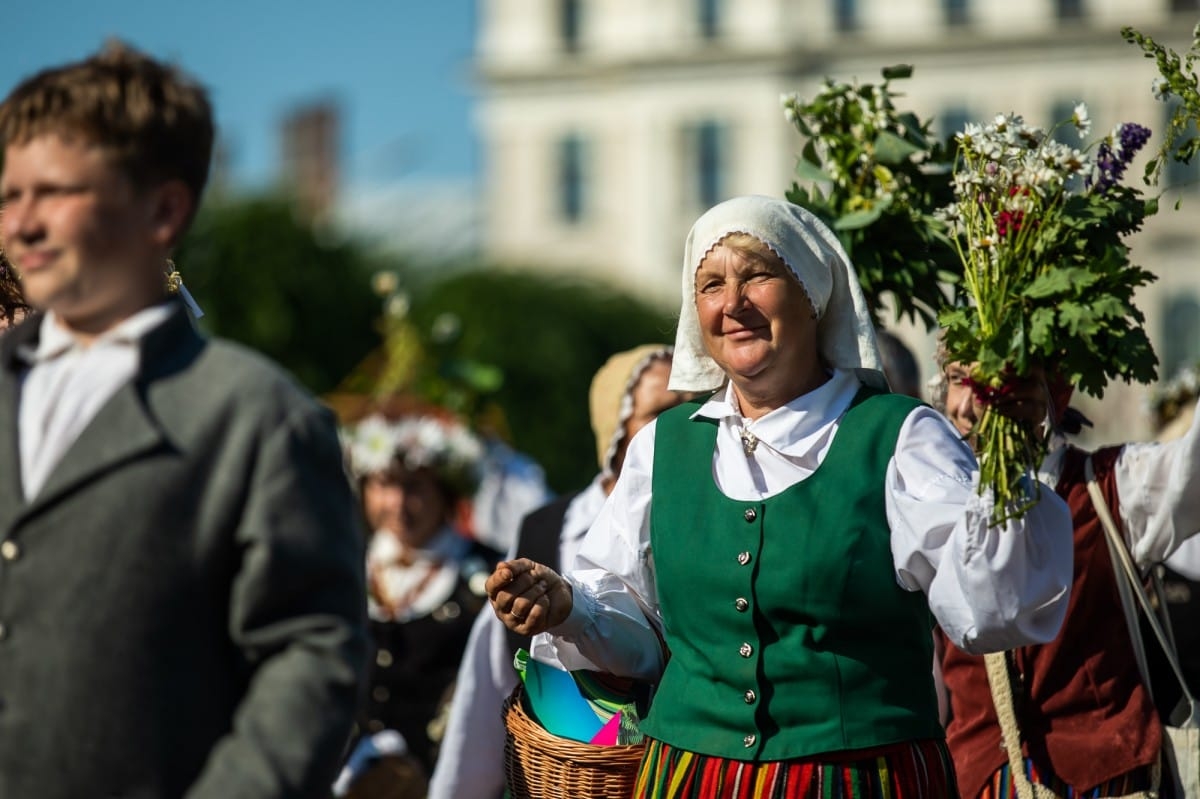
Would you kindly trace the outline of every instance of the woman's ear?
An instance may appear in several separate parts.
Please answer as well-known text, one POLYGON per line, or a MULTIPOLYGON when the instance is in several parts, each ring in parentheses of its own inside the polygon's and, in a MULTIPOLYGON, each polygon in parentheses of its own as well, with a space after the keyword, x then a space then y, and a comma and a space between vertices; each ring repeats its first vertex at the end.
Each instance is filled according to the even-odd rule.
POLYGON ((182 180, 174 179, 165 182, 154 189, 151 210, 152 233, 155 243, 168 249, 173 249, 187 227, 194 209, 194 201, 191 190, 182 180))

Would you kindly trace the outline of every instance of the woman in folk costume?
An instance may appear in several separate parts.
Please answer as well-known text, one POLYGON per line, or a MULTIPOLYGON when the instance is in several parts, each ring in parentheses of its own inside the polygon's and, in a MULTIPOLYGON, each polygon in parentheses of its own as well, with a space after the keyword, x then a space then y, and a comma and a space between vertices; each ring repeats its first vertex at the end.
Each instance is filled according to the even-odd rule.
MULTIPOLYGON (((1105 447, 1090 453, 1069 444, 1064 433, 1078 433, 1082 416, 1067 406, 1073 389, 1063 381, 1050 379, 1049 454, 1039 469, 1040 480, 1054 489, 1071 507, 1074 529, 1074 575, 1066 618, 1058 635, 1051 641, 1015 648, 1006 656, 1015 722, 1022 745, 1022 770, 1029 779, 1064 798, 1123 797, 1153 788, 1164 734, 1154 702, 1140 674, 1118 590, 1119 567, 1115 567, 1097 511, 1088 492, 1085 464, 1090 456, 1100 491, 1140 568, 1166 561, 1186 571, 1200 565, 1200 538, 1188 538, 1200 530, 1200 426, 1194 421, 1183 437, 1166 444, 1129 444, 1105 447)), ((964 798, 1003 799, 1017 794, 984 659, 963 651, 950 631, 939 634, 943 677, 950 696, 951 718, 946 731, 964 798)), ((934 384, 934 397, 964 438, 970 437, 984 410, 969 385, 970 365, 947 361, 939 348, 940 379, 934 384)), ((1167 673, 1158 685, 1178 698, 1181 692, 1173 675, 1167 673)), ((1151 664, 1161 649, 1151 634, 1145 644, 1151 664)))
POLYGON ((485 603, 483 584, 499 554, 461 535, 451 523, 460 500, 469 498, 477 483, 483 444, 460 423, 443 415, 411 414, 396 416, 376 414, 363 419, 346 434, 351 469, 360 486, 364 515, 372 533, 367 552, 369 626, 377 650, 369 671, 365 702, 358 722, 359 732, 369 736, 386 730, 399 731, 409 751, 428 773, 434 763, 438 731, 434 722, 445 705, 475 616, 485 603))
MULTIPOLYGON (((671 387, 715 394, 666 412, 633 439, 618 484, 585 542, 569 579, 526 559, 501 564, 487 583, 495 610, 508 627, 522 633, 550 632, 547 640, 567 668, 589 668, 660 683, 643 728, 650 740, 638 779, 638 797, 956 796, 955 779, 940 725, 930 669, 930 610, 960 645, 974 652, 1051 639, 1061 623, 1070 579, 1070 522, 1065 504, 1049 490, 1025 518, 990 528, 991 498, 976 492, 974 457, 942 416, 915 400, 886 392, 868 312, 852 267, 834 236, 811 213, 767 197, 743 197, 717 205, 696 222, 686 242, 681 310, 671 387)), ((1034 389, 1022 385, 1005 408, 1017 418, 1040 418, 1034 389)))

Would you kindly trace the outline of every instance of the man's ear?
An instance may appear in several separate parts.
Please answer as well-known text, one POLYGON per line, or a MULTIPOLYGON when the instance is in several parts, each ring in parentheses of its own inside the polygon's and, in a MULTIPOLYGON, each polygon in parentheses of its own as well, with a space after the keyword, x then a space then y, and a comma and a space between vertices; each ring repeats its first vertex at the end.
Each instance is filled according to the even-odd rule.
POLYGON ((182 180, 174 179, 164 182, 155 189, 152 200, 151 213, 152 233, 155 243, 167 249, 174 249, 187 227, 194 209, 194 201, 191 190, 182 180))

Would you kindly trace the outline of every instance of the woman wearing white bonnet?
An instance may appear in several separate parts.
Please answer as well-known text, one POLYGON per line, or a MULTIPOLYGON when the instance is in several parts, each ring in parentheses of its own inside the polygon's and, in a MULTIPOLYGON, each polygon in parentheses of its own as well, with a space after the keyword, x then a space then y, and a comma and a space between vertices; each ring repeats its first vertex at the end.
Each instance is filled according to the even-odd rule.
MULTIPOLYGON (((957 796, 931 679, 930 612, 959 646, 976 653, 1053 639, 1063 619, 1072 570, 1070 513, 1051 489, 1023 519, 990 528, 991 497, 977 494, 975 457, 940 414, 914 400, 887 392, 868 312, 852 267, 833 234, 811 214, 782 200, 744 196, 718 205, 698 219, 687 239, 682 280, 683 295, 670 388, 715 393, 667 412, 633 439, 621 477, 567 577, 525 559, 501 564, 488 582, 494 609, 507 626, 522 633, 544 633, 564 665, 656 681, 659 687, 642 728, 650 740, 638 779, 637 797, 733 797, 755 784, 755 797, 802 797, 818 787, 848 796, 957 796)), ((1021 387, 1004 410, 1022 421, 1045 416, 1034 387, 1021 387)))

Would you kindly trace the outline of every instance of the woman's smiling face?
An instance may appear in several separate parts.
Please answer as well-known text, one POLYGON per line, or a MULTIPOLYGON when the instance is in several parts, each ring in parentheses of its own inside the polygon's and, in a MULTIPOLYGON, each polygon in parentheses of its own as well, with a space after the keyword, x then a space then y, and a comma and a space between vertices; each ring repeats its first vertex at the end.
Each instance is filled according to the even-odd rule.
POLYGON ((819 371, 817 325, 813 308, 806 292, 787 266, 778 257, 768 257, 718 244, 701 261, 695 276, 695 296, 703 343, 707 352, 733 382, 736 390, 754 386, 756 395, 766 391, 790 398, 805 392, 814 369, 819 371))

